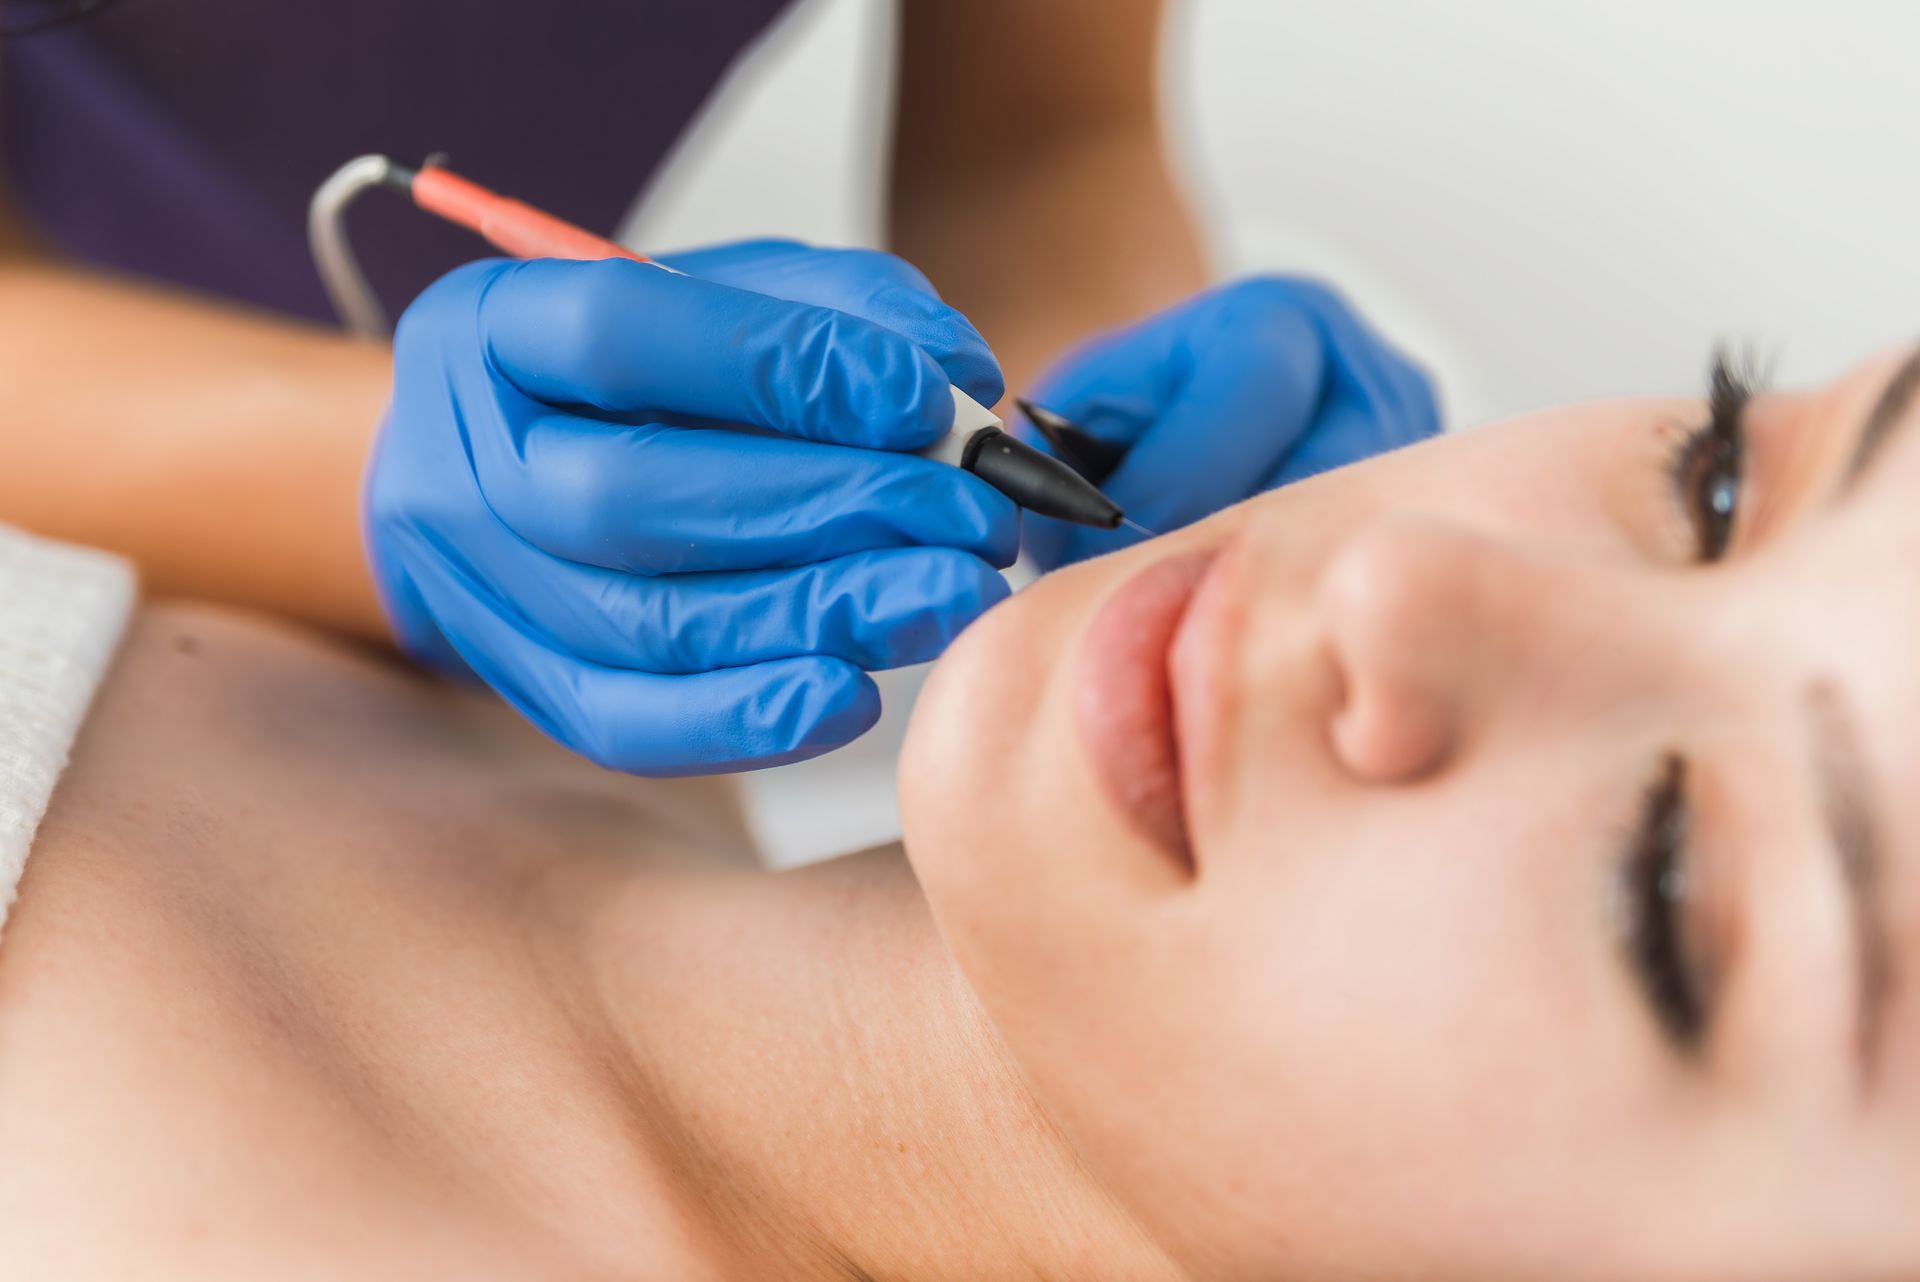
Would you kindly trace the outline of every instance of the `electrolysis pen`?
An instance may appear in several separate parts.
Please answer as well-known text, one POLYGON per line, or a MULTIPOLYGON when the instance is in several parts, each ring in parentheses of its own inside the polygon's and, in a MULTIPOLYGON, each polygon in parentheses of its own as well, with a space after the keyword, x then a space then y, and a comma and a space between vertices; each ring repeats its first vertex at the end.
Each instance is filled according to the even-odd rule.
MULTIPOLYGON (((347 199, 362 186, 382 185, 405 193, 421 208, 476 232, 500 250, 513 256, 582 259, 623 258, 673 270, 610 240, 598 236, 525 203, 499 195, 434 163, 415 169, 382 156, 367 156, 348 163, 316 197, 312 217, 317 259, 335 295, 342 294, 335 277, 367 293, 345 251, 344 239, 324 224, 337 221, 347 199)), ((1065 463, 1014 438, 997 416, 956 387, 952 389, 955 411, 951 432, 919 454, 968 470, 1035 514, 1100 528, 1118 528, 1125 520, 1122 510, 1090 480, 1065 463)), ((342 312, 352 317, 354 308, 342 304, 342 312)))
POLYGON ((921 454, 957 466, 982 478, 1027 510, 1075 523, 1109 529, 1118 527, 1124 520, 1123 510, 1090 481, 1061 460, 1037 450, 1007 432, 1001 420, 956 387, 953 391, 955 410, 953 427, 947 436, 921 454))

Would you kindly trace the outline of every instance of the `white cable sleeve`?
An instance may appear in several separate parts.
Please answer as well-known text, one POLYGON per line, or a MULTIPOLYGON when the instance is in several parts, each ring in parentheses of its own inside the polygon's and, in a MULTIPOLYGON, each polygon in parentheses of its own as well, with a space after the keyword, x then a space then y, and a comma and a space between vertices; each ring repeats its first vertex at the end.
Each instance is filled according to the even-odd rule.
POLYGON ((918 452, 923 457, 957 466, 967 443, 976 433, 985 428, 1005 429, 1002 420, 957 387, 953 387, 954 415, 952 427, 948 434, 918 452))
POLYGON ((310 247, 319 275, 335 309, 349 330, 364 337, 379 338, 390 332, 383 309, 354 256, 345 230, 344 211, 361 192, 384 183, 393 162, 386 156, 369 154, 354 158, 332 174, 316 191, 309 204, 308 227, 310 247))

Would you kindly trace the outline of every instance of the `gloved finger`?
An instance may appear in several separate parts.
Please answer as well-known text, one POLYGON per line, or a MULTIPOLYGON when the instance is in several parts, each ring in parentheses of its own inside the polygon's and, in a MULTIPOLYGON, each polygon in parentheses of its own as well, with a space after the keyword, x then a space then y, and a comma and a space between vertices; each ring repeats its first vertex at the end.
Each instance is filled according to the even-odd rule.
MULTIPOLYGON (((1219 333, 1201 367, 1161 416, 1132 446, 1102 487, 1134 520, 1159 534, 1180 528, 1262 490, 1272 472, 1303 438, 1319 432, 1314 422, 1325 391, 1324 350, 1312 320, 1299 311, 1272 311, 1219 333)), ((1130 529, 1104 530, 1034 519, 1027 534, 1027 547, 1042 566, 1065 564, 1117 550, 1140 540, 1130 529)))
POLYGON ((512 577, 514 607, 563 651, 594 664, 681 675, 813 654, 839 658, 868 672, 933 660, 969 624, 1010 593, 1005 578, 986 563, 966 553, 938 547, 860 553, 794 569, 644 577, 554 560, 521 543, 489 561, 493 575, 512 577))
POLYGON ((1370 408, 1356 399, 1349 397, 1324 406, 1314 430, 1262 480, 1261 490, 1274 488, 1371 457, 1394 446, 1381 443, 1378 417, 1370 408))
POLYGON ((552 405, 585 405, 614 413, 655 411, 741 424, 811 440, 882 449, 913 449, 931 443, 951 427, 953 409, 949 379, 932 357, 901 334, 845 312, 779 299, 625 260, 589 262, 534 260, 494 267, 478 306, 478 329, 490 366, 527 396, 552 405))
POLYGON ((1374 331, 1334 290, 1316 281, 1292 281, 1302 305, 1316 318, 1326 336, 1334 384, 1330 398, 1356 399, 1370 407, 1376 427, 1374 452, 1424 439, 1440 431, 1440 419, 1431 384, 1425 372, 1374 331))
POLYGON ((951 382, 984 405, 992 405, 1005 394, 1004 380, 997 360, 970 320, 943 302, 924 274, 905 260, 882 251, 856 248, 819 248, 788 240, 756 240, 698 249, 661 257, 658 261, 704 279, 793 301, 836 309, 875 322, 910 339, 935 359, 951 382))
POLYGON ((802 565, 860 551, 917 545, 954 547, 996 565, 1010 564, 1019 543, 1018 511, 1004 495, 959 468, 916 457, 716 429, 606 424, 528 405, 530 419, 511 414, 501 430, 469 432, 469 452, 487 505, 522 538, 555 557, 630 573, 657 574, 802 565))
POLYGON ((814 756, 851 741, 873 725, 881 712, 878 691, 870 677, 841 659, 808 656, 687 675, 664 675, 596 665, 562 651, 453 562, 439 561, 414 574, 412 585, 433 612, 450 646, 476 675, 557 742, 610 769, 656 776, 699 774, 775 765, 814 756))
POLYGON ((1261 489, 1269 489, 1379 455, 1434 435, 1440 427, 1432 396, 1422 377, 1419 386, 1393 392, 1405 410, 1396 410, 1377 393, 1370 394, 1352 385, 1337 387, 1321 406, 1313 429, 1263 482, 1261 489))
POLYGON ((1218 330, 1184 390, 1131 448, 1102 488, 1134 519, 1159 533, 1179 528, 1249 496, 1311 428, 1323 393, 1325 352, 1318 327, 1299 310, 1268 308, 1242 313, 1231 326, 1218 330))

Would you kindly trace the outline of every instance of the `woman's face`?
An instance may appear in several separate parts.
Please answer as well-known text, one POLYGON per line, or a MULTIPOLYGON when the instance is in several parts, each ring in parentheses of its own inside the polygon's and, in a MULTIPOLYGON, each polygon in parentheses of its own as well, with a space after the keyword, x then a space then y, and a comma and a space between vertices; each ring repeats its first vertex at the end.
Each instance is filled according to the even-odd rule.
POLYGON ((1209 1279, 1852 1279, 1920 1276, 1920 1017, 1900 977, 1920 970, 1920 786, 1920 393, 1920 370, 1903 350, 1810 394, 1625 402, 1559 410, 1419 446, 1261 497, 1177 534, 1052 575, 985 617, 940 664, 918 708, 902 770, 908 849, 947 938, 993 1020, 1090 1169, 1198 1277, 1209 1279))

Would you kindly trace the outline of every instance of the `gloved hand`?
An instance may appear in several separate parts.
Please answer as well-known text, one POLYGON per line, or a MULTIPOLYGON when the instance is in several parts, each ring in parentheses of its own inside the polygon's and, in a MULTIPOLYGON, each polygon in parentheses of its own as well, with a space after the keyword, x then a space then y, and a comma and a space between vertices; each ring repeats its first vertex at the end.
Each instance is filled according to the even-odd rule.
POLYGON ((797 760, 851 741, 878 718, 878 691, 864 671, 927 660, 1008 590, 998 572, 1017 552, 1018 512, 1000 493, 959 469, 898 452, 935 441, 952 423, 951 383, 990 404, 1002 393, 999 368, 978 333, 903 262, 883 254, 759 241, 676 257, 681 276, 635 262, 483 261, 457 269, 426 290, 404 315, 396 336, 394 393, 368 472, 364 517, 372 567, 397 638, 410 654, 449 671, 471 671, 561 743, 608 767, 654 775, 714 772, 797 760))
MULTIPOLYGON (((1258 277, 1220 286, 1078 349, 1042 378, 1032 399, 1127 452, 1102 487, 1135 520, 1159 533, 1183 526, 1263 490, 1434 435, 1440 426, 1434 397, 1422 372, 1377 336, 1325 285, 1291 277, 1258 277)), ((1028 515, 1026 545, 1036 562, 1048 568, 1116 549, 1139 538, 1130 532, 1097 530, 1028 515)))

